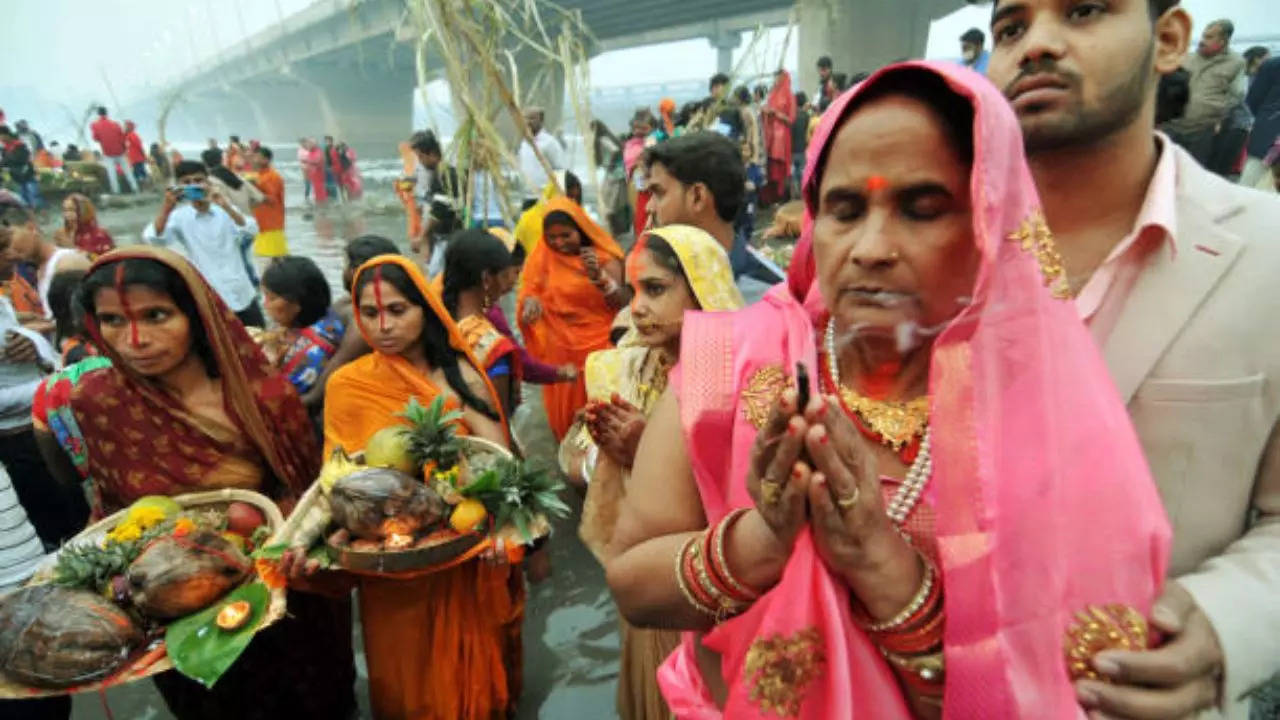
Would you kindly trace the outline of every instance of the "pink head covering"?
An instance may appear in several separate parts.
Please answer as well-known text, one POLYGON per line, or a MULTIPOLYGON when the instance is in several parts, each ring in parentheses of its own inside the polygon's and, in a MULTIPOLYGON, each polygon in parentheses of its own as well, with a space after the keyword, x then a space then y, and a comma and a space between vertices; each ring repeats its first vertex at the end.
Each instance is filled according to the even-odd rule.
MULTIPOLYGON (((932 349, 930 380, 933 473, 926 497, 936 517, 934 533, 945 594, 946 718, 1080 718, 1064 655, 1064 635, 1087 606, 1121 604, 1147 614, 1164 580, 1172 533, 1126 412, 1093 340, 1065 294, 1065 280, 1028 170, 1017 120, 1000 92, 981 75, 949 63, 910 62, 885 68, 832 104, 810 147, 806 199, 813 201, 823 154, 859 96, 891 74, 912 68, 937 75, 974 107, 974 157, 969 188, 979 265, 972 303, 938 336, 932 349)), ((745 613, 716 627, 701 643, 721 654, 728 698, 723 717, 761 719, 776 716, 762 699, 781 696, 795 719, 906 717, 896 682, 866 635, 850 619, 848 590, 818 557, 807 529, 800 536, 780 582, 745 613)), ((681 365, 673 372, 690 458, 708 521, 714 523, 732 508, 751 506, 743 480, 756 433, 748 418, 759 401, 753 382, 763 370, 815 363, 814 319, 824 313, 808 250, 802 248, 788 289, 777 288, 741 313, 689 314, 685 323, 681 365)), ((678 718, 718 718, 722 713, 708 702, 689 638, 658 672, 664 694, 678 718)))

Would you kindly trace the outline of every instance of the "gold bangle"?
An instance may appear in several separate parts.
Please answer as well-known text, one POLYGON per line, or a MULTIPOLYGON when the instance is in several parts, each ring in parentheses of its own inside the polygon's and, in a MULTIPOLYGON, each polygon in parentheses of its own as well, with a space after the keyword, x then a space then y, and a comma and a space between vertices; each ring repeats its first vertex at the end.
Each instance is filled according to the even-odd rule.
POLYGON ((740 613, 746 608, 746 604, 738 603, 715 587, 709 576, 701 550, 702 542, 697 542, 692 549, 692 563, 697 574, 695 580, 706 595, 712 598, 716 603, 715 619, 718 624, 729 617, 740 613))
POLYGON ((708 608, 695 598, 686 583, 683 572, 684 559, 691 546, 698 541, 699 536, 695 535, 690 538, 681 548, 675 556, 675 575, 679 589, 689 604, 700 612, 718 620, 718 611, 712 608, 708 608))
POLYGON ((715 539, 714 550, 719 568, 723 570, 723 578, 733 590, 754 601, 760 597, 760 593, 749 588, 733 577, 728 565, 725 552, 725 537, 730 528, 740 517, 748 512, 750 508, 739 508, 729 513, 725 518, 720 521, 715 539))
POLYGON ((924 564, 924 574, 921 584, 916 593, 907 605, 898 613, 887 621, 869 624, 864 626, 864 630, 874 633, 883 633, 893 631, 906 623, 918 612, 928 599, 932 590, 935 577, 933 566, 924 556, 919 555, 924 564))

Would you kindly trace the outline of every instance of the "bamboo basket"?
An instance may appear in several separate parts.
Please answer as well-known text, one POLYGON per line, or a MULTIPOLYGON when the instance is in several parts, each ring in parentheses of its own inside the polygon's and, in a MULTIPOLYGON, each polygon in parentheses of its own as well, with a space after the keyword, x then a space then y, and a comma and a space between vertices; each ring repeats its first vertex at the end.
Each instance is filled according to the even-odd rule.
MULTIPOLYGON (((145 647, 135 651, 130 661, 104 680, 66 688, 39 688, 15 682, 0 672, 0 699, 19 699, 78 694, 135 682, 172 669, 173 665, 166 653, 153 661, 146 660, 165 645, 162 636, 145 647)), ((172 496, 172 499, 185 509, 206 508, 222 509, 234 502, 245 502, 262 511, 268 526, 277 531, 284 523, 283 516, 274 502, 257 492, 230 488, 172 496)), ((127 510, 122 510, 87 527, 69 541, 68 545, 76 544, 99 543, 127 514, 127 510)), ((270 601, 256 630, 260 631, 283 618, 286 611, 286 591, 282 588, 270 590, 270 601)), ((48 557, 28 583, 33 585, 51 582, 57 558, 55 554, 48 557)), ((256 581, 256 576, 251 574, 244 584, 256 581)))
MULTIPOLYGON (((332 557, 332 567, 359 575, 378 576, 403 574, 410 575, 456 559, 488 539, 479 534, 462 534, 443 537, 424 546, 394 551, 358 551, 328 544, 329 530, 321 536, 332 557)), ((273 535, 268 544, 291 544, 302 520, 314 505, 329 502, 317 481, 309 487, 278 531, 273 535)), ((463 453, 472 468, 483 467, 485 458, 512 458, 510 451, 494 442, 479 437, 461 436, 459 440, 463 445, 463 453)), ((362 452, 352 457, 358 462, 362 462, 362 452)))

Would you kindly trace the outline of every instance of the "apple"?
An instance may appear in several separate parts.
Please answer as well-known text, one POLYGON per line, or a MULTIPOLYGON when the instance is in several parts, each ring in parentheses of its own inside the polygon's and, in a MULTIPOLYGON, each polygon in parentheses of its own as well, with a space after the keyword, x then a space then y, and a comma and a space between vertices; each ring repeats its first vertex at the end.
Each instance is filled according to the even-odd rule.
POLYGON ((266 524, 266 518, 260 510, 251 504, 237 501, 230 504, 226 510, 227 526, 228 531, 239 535, 247 539, 251 536, 258 527, 266 524))

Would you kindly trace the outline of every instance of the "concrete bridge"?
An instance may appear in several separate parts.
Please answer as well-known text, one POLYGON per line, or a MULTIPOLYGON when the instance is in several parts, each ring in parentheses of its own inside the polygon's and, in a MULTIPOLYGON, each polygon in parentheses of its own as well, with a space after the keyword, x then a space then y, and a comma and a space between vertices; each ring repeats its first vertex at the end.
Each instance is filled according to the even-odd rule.
MULTIPOLYGON (((196 68, 170 87, 130 105, 134 117, 156 117, 168 97, 179 95, 166 124, 169 137, 225 136, 234 133, 276 140, 323 132, 344 138, 362 153, 384 154, 411 132, 412 92, 417 82, 415 66, 416 39, 405 0, 318 0, 310 6, 225 49, 214 64, 196 68)), ((831 55, 840 71, 870 70, 888 61, 923 54, 929 21, 963 4, 959 0, 578 0, 560 0, 563 7, 580 10, 596 41, 589 53, 702 37, 718 49, 719 69, 727 71, 742 31, 799 20, 800 90, 816 85, 814 66, 820 55, 831 55)), ((563 86, 552 85, 538 101, 555 116, 563 101, 563 86)))

